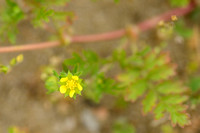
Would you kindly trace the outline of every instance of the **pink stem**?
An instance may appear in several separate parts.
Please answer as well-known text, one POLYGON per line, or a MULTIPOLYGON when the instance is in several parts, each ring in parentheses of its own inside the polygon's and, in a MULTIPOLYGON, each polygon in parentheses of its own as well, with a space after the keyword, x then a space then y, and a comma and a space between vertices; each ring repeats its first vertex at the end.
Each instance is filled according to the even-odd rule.
MULTIPOLYGON (((194 2, 191 2, 188 6, 183 8, 179 8, 172 10, 153 18, 140 23, 137 25, 135 26, 141 31, 145 31, 150 29, 154 27, 158 24, 158 22, 162 20, 165 21, 170 20, 172 15, 176 15, 177 17, 185 15, 192 11, 195 7, 195 6, 194 2)), ((114 31, 100 34, 87 35, 75 36, 72 37, 72 43, 85 43, 103 41, 117 39, 125 35, 126 35, 126 30, 124 29, 114 31)), ((13 46, 0 47, 0 53, 4 53, 22 51, 26 51, 42 49, 54 47, 61 45, 59 41, 53 41, 51 42, 46 42, 30 44, 23 45, 13 46)))

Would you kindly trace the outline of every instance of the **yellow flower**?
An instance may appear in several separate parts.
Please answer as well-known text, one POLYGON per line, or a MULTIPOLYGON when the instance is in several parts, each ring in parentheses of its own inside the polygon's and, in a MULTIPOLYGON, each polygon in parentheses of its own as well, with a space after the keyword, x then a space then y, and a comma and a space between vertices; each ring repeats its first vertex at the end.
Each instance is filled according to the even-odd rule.
POLYGON ((67 77, 64 77, 60 79, 61 86, 60 87, 60 93, 67 95, 65 96, 70 95, 68 96, 72 98, 75 94, 81 94, 82 89, 83 89, 81 85, 81 79, 78 78, 80 77, 72 75, 69 71, 67 77))
POLYGON ((177 21, 178 20, 176 15, 172 15, 171 17, 172 21, 177 21))
POLYGON ((63 85, 61 86, 60 87, 60 91, 62 94, 66 93, 67 89, 67 87, 63 85))
POLYGON ((79 83, 78 86, 78 88, 81 92, 83 88, 82 87, 79 83))
POLYGON ((164 21, 162 20, 160 21, 159 21, 158 25, 160 26, 164 26, 164 21))
POLYGON ((17 63, 21 63, 23 60, 23 54, 21 54, 17 56, 16 59, 17 63))

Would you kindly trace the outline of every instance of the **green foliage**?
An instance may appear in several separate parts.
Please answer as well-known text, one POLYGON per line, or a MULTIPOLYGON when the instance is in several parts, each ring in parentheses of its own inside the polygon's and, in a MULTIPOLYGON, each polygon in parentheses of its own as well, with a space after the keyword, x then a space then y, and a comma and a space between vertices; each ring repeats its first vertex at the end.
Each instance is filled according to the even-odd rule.
POLYGON ((186 27, 183 21, 179 21, 178 24, 177 22, 174 28, 175 32, 181 36, 185 38, 190 38, 193 32, 192 29, 186 27))
POLYGON ((161 119, 164 115, 169 114, 173 124, 178 124, 182 126, 189 124, 188 115, 185 113, 186 107, 184 104, 188 98, 181 93, 185 93, 185 89, 181 83, 173 78, 175 74, 174 64, 170 64, 169 55, 161 52, 159 48, 152 49, 148 46, 140 50, 135 51, 131 54, 127 54, 123 51, 118 50, 114 52, 112 56, 105 58, 101 58, 91 51, 85 52, 83 57, 75 53, 72 58, 65 60, 63 64, 63 68, 65 71, 72 70, 73 66, 78 66, 77 71, 81 71, 84 76, 88 79, 84 82, 87 88, 84 92, 87 97, 97 102, 101 99, 104 93, 111 94, 117 96, 123 96, 126 100, 130 101, 134 101, 141 97, 142 99, 143 111, 145 114, 153 110, 156 119, 161 119), (115 79, 109 78, 106 73, 111 70, 115 68, 116 64, 117 62, 121 67, 121 71, 115 74, 115 79))
POLYGON ((102 71, 106 70, 109 66, 105 65, 103 68, 102 65, 109 61, 106 59, 100 59, 97 54, 91 51, 84 51, 83 53, 83 57, 82 57, 79 55, 74 53, 72 58, 66 59, 63 63, 63 70, 67 71, 66 72, 70 70, 73 72, 77 72, 81 73, 81 75, 86 77, 90 76, 92 77, 85 82, 85 86, 87 86, 87 90, 85 92, 87 97, 97 102, 102 98, 102 94, 104 93, 113 94, 113 95, 117 93, 113 90, 114 87, 117 91, 119 88, 115 83, 116 81, 110 78, 106 77, 104 73, 102 71))
POLYGON ((125 121, 119 121, 119 120, 115 122, 113 126, 112 133, 135 133, 135 129, 134 126, 125 121))
POLYGON ((119 3, 120 0, 114 0, 115 3, 119 3))
POLYGON ((54 76, 50 76, 46 79, 45 84, 45 86, 48 91, 47 93, 52 93, 59 90, 58 87, 58 79, 54 76))
POLYGON ((45 67, 44 67, 42 71, 41 78, 41 79, 45 81, 45 87, 47 90, 47 94, 53 93, 54 92, 59 91, 59 82, 58 84, 59 80, 59 76, 55 70, 54 72, 54 68, 49 66, 45 67))
POLYGON ((143 107, 143 111, 145 114, 153 110, 157 119, 159 119, 164 116, 166 112, 170 114, 171 118, 173 124, 178 124, 182 126, 189 123, 188 119, 188 115, 184 113, 186 109, 182 104, 187 100, 186 96, 181 95, 185 90, 183 86, 179 82, 175 80, 171 82, 171 78, 175 73, 173 65, 169 63, 169 58, 167 54, 161 53, 159 49, 154 49, 152 52, 148 47, 134 54, 122 60, 127 60, 127 66, 129 66, 123 74, 119 76, 119 81, 123 84, 126 91, 125 97, 127 100, 134 101, 143 96, 146 95, 142 101, 143 107))
POLYGON ((102 73, 98 74, 91 82, 93 82, 86 85, 90 86, 91 85, 87 91, 88 92, 85 92, 89 98, 95 101, 95 102, 99 102, 103 95, 103 93, 112 94, 116 94, 116 90, 120 89, 116 84, 115 80, 114 80, 110 78, 106 78, 104 74, 102 73))
POLYGON ((80 72, 82 72, 80 73, 84 76, 89 74, 93 75, 98 73, 99 72, 100 64, 101 62, 99 58, 94 52, 90 51, 85 51, 83 52, 84 56, 83 58, 79 55, 75 53, 74 53, 72 58, 68 59, 66 59, 63 63, 63 68, 66 72, 71 69, 73 72, 74 71, 75 71, 74 69, 73 71, 72 68, 76 68, 77 70, 75 70, 80 72))
POLYGON ((200 19, 200 7, 196 7, 189 15, 191 20, 194 20, 192 21, 198 24, 200 19))
POLYGON ((0 65, 0 73, 5 73, 5 74, 9 72, 10 68, 8 67, 10 66, 0 65))
POLYGON ((67 17, 68 17, 72 18, 74 15, 72 12, 68 11, 63 11, 55 10, 54 6, 59 6, 59 8, 61 8, 67 4, 70 0, 58 0, 54 1, 42 0, 34 0, 34 1, 29 3, 33 8, 33 13, 34 17, 32 21, 33 25, 36 27, 41 27, 46 23, 47 23, 51 20, 53 20, 54 25, 55 25, 57 29, 60 22, 61 21, 66 21, 67 17))
POLYGON ((200 77, 198 76, 196 77, 194 77, 190 78, 189 85, 190 89, 194 92, 200 90, 200 77))
POLYGON ((163 125, 161 127, 162 133, 175 133, 174 129, 168 124, 163 125))
POLYGON ((199 94, 200 88, 200 77, 198 76, 193 76, 191 77, 190 78, 188 84, 188 86, 191 90, 190 98, 191 108, 194 108, 192 109, 196 108, 196 107, 200 102, 200 98, 199 94))
POLYGON ((53 24, 53 27, 51 24, 51 29, 55 30, 56 32, 62 25, 60 24, 66 25, 66 21, 69 17, 70 21, 74 16, 74 13, 70 11, 60 10, 55 10, 57 6, 61 8, 66 5, 66 3, 70 1, 68 0, 57 0, 53 1, 45 0, 32 0, 24 1, 24 2, 29 10, 29 12, 23 12, 21 8, 18 6, 17 1, 11 0, 6 0, 6 3, 5 8, 2 8, 0 14, 1 18, 0 19, 1 26, 0 29, 0 33, 1 41, 5 41, 7 39, 12 43, 16 43, 16 36, 18 32, 17 27, 18 23, 24 19, 26 17, 30 17, 33 25, 36 27, 49 27, 45 25, 52 20, 53 24))
POLYGON ((182 7, 185 6, 189 4, 190 0, 170 0, 171 7, 172 6, 182 7))
POLYGON ((3 11, 2 9, 0 13, 1 18, 0 19, 0 23, 2 24, 0 28, 0 35, 2 39, 1 41, 5 40, 3 39, 8 39, 11 43, 15 43, 16 39, 17 27, 17 25, 24 17, 25 16, 23 12, 14 0, 6 0, 6 5, 4 9, 3 7, 3 11))
POLYGON ((40 8, 36 8, 38 9, 34 10, 35 17, 32 22, 33 22, 34 26, 41 26, 44 20, 44 22, 49 22, 49 17, 53 15, 53 10, 47 9, 44 7, 40 8))

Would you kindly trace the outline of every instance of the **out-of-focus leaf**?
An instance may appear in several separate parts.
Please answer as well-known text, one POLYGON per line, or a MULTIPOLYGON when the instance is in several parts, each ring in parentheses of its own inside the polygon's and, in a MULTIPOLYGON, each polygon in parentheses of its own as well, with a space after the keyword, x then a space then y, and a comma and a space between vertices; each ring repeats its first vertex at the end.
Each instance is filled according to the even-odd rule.
POLYGON ((178 24, 177 22, 174 28, 175 32, 179 34, 181 36, 185 38, 190 38, 191 36, 193 31, 192 30, 192 29, 187 28, 181 20, 178 24))
POLYGON ((170 4, 173 6, 176 6, 181 7, 185 6, 189 4, 189 0, 170 0, 170 4))
POLYGON ((24 17, 25 16, 23 12, 14 0, 6 0, 6 5, 5 7, 1 9, 0 14, 1 17, 0 20, 1 25, 0 30, 1 41, 5 41, 3 40, 8 39, 11 43, 15 43, 16 39, 16 35, 18 31, 17 30, 17 25, 24 17))
POLYGON ((35 27, 41 26, 43 23, 44 22, 49 22, 49 17, 54 15, 54 11, 50 9, 48 9, 44 7, 40 8, 38 8, 34 10, 35 17, 32 21, 35 27))
POLYGON ((8 66, 0 65, 0 73, 2 73, 2 72, 6 74, 10 69, 8 66))
POLYGON ((56 91, 58 91, 59 87, 58 89, 58 82, 57 84, 58 80, 55 76, 50 76, 52 77, 48 77, 48 78, 45 82, 45 88, 49 91, 46 93, 52 93, 56 91))
POLYGON ((175 133, 175 132, 172 126, 168 124, 163 125, 161 127, 162 133, 175 133))
POLYGON ((134 126, 126 122, 122 121, 118 121, 114 123, 112 133, 135 133, 135 129, 134 126))
POLYGON ((156 104, 157 96, 156 92, 155 92, 152 90, 150 90, 147 94, 142 103, 143 105, 143 111, 145 114, 150 111, 151 111, 155 104, 156 104))
POLYGON ((157 89, 159 93, 166 94, 179 94, 185 91, 184 87, 180 84, 182 83, 177 82, 165 81, 163 82, 162 82, 156 86, 156 90, 157 89))
POLYGON ((131 84, 130 88, 128 88, 128 93, 127 96, 128 94, 127 99, 133 101, 134 101, 139 97, 143 95, 147 89, 147 84, 145 80, 138 80, 140 81, 135 81, 135 82, 131 84))
POLYGON ((114 0, 115 3, 117 3, 121 0, 114 0))
POLYGON ((172 112, 171 115, 171 120, 174 125, 178 124, 179 125, 182 127, 191 123, 190 122, 188 119, 188 115, 184 113, 176 112, 172 112))
POLYGON ((196 91, 200 89, 200 77, 192 77, 191 79, 190 77, 189 86, 192 91, 196 91))
POLYGON ((161 103, 159 103, 155 108, 153 112, 154 112, 156 120, 157 119, 159 119, 163 117, 164 115, 165 108, 165 104, 161 103))
POLYGON ((187 96, 175 95, 171 95, 169 96, 165 96, 161 98, 163 99, 161 99, 164 103, 172 105, 175 104, 179 104, 184 102, 189 98, 187 96))
POLYGON ((123 50, 116 50, 115 52, 114 50, 112 57, 113 55, 113 60, 117 61, 118 63, 119 61, 120 66, 124 68, 126 65, 126 52, 123 50))
POLYGON ((163 80, 169 78, 169 77, 174 75, 175 74, 174 69, 166 65, 163 65, 163 66, 156 68, 153 69, 149 74, 149 79, 156 81, 161 80, 163 80))

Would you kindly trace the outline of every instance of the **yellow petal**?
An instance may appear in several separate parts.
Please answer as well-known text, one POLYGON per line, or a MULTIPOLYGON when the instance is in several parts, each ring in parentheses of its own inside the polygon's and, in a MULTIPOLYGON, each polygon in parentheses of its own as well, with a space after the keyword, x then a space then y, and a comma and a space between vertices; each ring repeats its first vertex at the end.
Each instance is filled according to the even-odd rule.
POLYGON ((78 76, 72 76, 72 79, 77 80, 79 79, 78 76))
POLYGON ((23 54, 21 54, 17 56, 16 59, 18 63, 21 63, 23 60, 23 54))
POLYGON ((176 21, 177 20, 177 16, 176 15, 172 15, 171 17, 172 21, 176 21))
POLYGON ((78 85, 78 89, 81 91, 83 89, 81 85, 79 83, 78 85))
POLYGON ((70 97, 72 98, 75 92, 75 90, 71 90, 69 94, 70 97))
POLYGON ((63 93, 61 94, 66 93, 67 89, 67 87, 63 85, 61 86, 60 87, 60 92, 63 93))
POLYGON ((69 79, 67 77, 66 78, 62 78, 61 77, 60 82, 65 82, 69 79))

